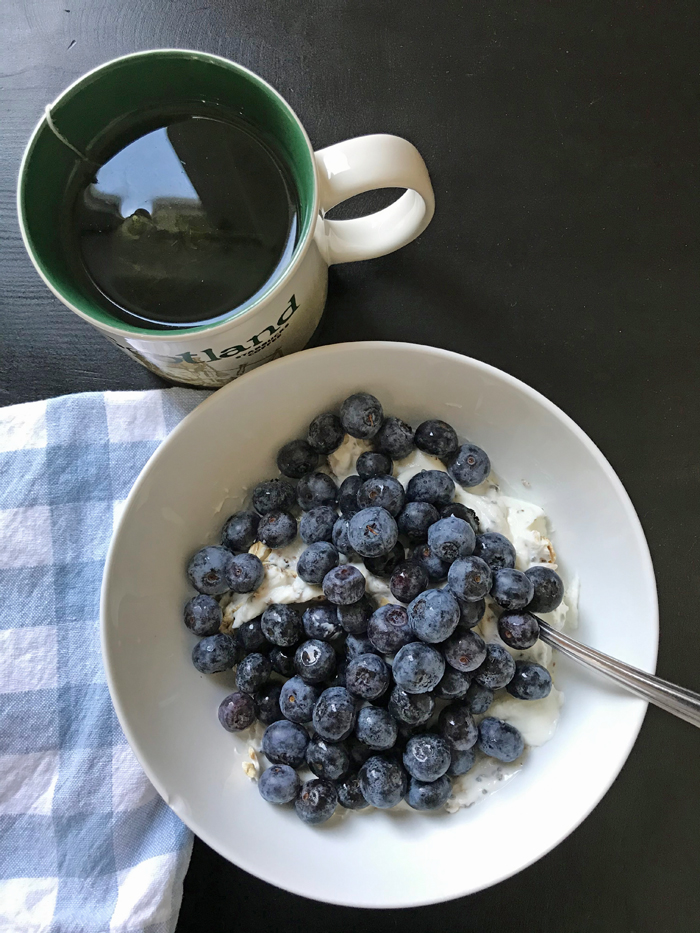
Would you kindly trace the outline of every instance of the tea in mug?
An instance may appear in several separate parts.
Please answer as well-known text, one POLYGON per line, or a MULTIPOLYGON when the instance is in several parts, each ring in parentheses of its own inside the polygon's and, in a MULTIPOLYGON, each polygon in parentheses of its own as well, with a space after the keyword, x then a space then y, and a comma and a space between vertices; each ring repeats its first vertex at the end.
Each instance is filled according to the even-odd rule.
POLYGON ((299 203, 292 176, 274 144, 239 116, 201 104, 171 114, 153 115, 135 122, 77 166, 67 193, 63 239, 74 270, 106 312, 121 321, 149 329, 181 328, 212 323, 228 316, 266 290, 281 275, 291 260, 298 237, 299 203))

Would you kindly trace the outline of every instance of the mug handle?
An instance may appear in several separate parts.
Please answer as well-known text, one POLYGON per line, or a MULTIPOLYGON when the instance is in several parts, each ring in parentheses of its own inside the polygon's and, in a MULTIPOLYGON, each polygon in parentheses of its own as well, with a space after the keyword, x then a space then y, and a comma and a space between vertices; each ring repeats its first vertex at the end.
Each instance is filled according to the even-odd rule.
POLYGON ((319 186, 321 215, 316 232, 316 240, 328 265, 380 257, 403 247, 422 233, 431 221, 434 211, 434 194, 426 165, 416 148, 404 139, 388 134, 376 134, 356 138, 335 144, 315 153, 319 186), (396 202, 377 212, 357 219, 333 220, 325 218, 324 213, 350 197, 370 190, 387 187, 399 187, 408 189, 396 202))

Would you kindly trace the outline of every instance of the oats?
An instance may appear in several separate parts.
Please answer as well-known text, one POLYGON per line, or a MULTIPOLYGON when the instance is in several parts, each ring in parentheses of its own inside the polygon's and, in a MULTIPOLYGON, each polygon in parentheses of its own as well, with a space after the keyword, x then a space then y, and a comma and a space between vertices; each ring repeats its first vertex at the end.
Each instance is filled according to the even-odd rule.
POLYGON ((261 561, 265 561, 269 557, 272 552, 271 549, 261 542, 257 541, 251 546, 248 553, 258 557, 261 561))
POLYGON ((248 749, 249 760, 243 762, 242 767, 247 777, 252 780, 257 780, 260 772, 260 765, 258 755, 255 749, 250 745, 248 749))

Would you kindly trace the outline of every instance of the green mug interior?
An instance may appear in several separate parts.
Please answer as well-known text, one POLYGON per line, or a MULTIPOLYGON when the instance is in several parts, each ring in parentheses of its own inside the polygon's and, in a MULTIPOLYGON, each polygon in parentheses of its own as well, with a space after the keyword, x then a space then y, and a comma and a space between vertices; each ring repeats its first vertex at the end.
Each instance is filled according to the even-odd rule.
MULTIPOLYGON (((76 277, 68 259, 58 220, 66 209, 66 193, 80 157, 72 148, 89 156, 116 127, 138 112, 165 110, 197 99, 229 108, 274 139, 282 156, 286 159, 297 189, 301 208, 300 229, 295 255, 304 247, 311 228, 315 189, 314 167, 308 141, 294 113, 266 83, 242 67, 215 56, 180 50, 158 50, 134 54, 108 63, 83 77, 63 94, 49 110, 55 133, 44 116, 28 145, 19 181, 19 217, 31 258, 52 288, 67 304, 101 325, 112 326, 131 333, 164 335, 165 331, 136 327, 115 318, 102 309, 76 277)), ((200 332, 218 325, 221 321, 180 330, 167 330, 168 335, 200 332)), ((252 305, 245 305, 231 313, 232 318, 252 305)), ((264 300, 266 292, 253 303, 264 300)), ((269 288, 277 287, 279 278, 269 288)))

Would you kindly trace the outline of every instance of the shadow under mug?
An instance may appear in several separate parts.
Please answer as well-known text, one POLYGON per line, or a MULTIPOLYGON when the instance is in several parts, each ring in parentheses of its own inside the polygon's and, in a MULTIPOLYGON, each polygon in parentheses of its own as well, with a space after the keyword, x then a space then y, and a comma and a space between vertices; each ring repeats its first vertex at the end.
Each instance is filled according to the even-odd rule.
POLYGON ((246 68, 218 56, 187 50, 151 50, 115 59, 84 75, 47 107, 29 142, 21 164, 18 192, 19 220, 24 243, 35 266, 47 286, 65 304, 141 364, 173 382, 216 387, 267 361, 303 349, 317 326, 326 302, 328 265, 379 257, 408 244, 428 226, 434 211, 434 198, 428 170, 414 145, 391 134, 360 137, 314 152, 303 126, 288 104, 271 86, 246 68), (64 196, 78 160, 97 150, 114 125, 142 111, 168 107, 194 100, 224 105, 274 138, 295 182, 300 202, 300 232, 288 268, 252 301, 215 323, 163 331, 132 326, 109 315, 73 274, 56 219, 65 211, 64 196), (325 212, 354 195, 384 186, 408 189, 389 207, 365 217, 343 221, 326 219, 325 212))

